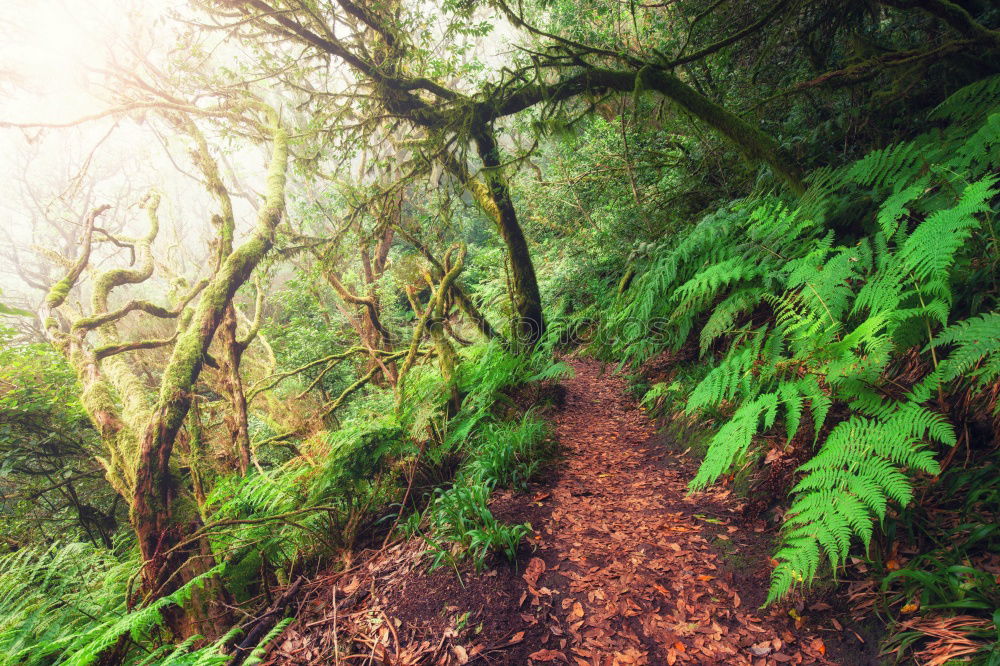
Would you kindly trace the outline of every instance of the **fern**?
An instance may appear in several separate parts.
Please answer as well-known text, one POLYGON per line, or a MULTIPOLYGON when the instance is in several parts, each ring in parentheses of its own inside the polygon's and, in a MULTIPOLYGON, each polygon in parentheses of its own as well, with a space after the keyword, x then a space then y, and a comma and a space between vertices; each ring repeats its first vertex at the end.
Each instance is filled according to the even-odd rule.
POLYGON ((917 142, 906 142, 893 145, 880 150, 873 151, 860 160, 849 166, 842 172, 845 181, 853 182, 863 186, 877 189, 894 186, 898 187, 900 183, 905 183, 918 174, 923 163, 924 156, 917 142))
POLYGON ((700 488, 714 481, 733 466, 734 462, 745 454, 750 447, 753 437, 759 431, 762 418, 764 422, 764 428, 770 427, 774 422, 778 406, 778 395, 774 393, 766 393, 740 406, 730 420, 724 424, 710 442, 708 452, 691 484, 691 488, 700 488))
POLYGON ((748 287, 737 290, 730 294, 716 306, 711 315, 702 328, 700 334, 700 352, 703 357, 714 341, 727 334, 735 333, 734 326, 739 316, 755 308, 763 299, 767 292, 761 287, 748 287))
POLYGON ((799 471, 807 473, 792 491, 795 497, 786 517, 782 547, 774 556, 779 563, 774 572, 767 602, 777 600, 796 584, 805 584, 814 577, 819 567, 821 554, 825 553, 833 570, 837 569, 847 556, 853 536, 858 537, 867 548, 874 531, 874 521, 884 519, 889 500, 905 506, 912 500, 912 485, 903 468, 937 475, 940 470, 932 454, 920 443, 926 438, 948 445, 955 445, 955 434, 942 416, 911 403, 904 403, 886 420, 874 420, 855 416, 835 427, 816 456, 800 467, 799 471))
POLYGON ((958 301, 955 284, 971 262, 999 189, 995 168, 1000 165, 1000 76, 953 95, 934 114, 962 121, 874 152, 849 165, 817 171, 809 178, 810 188, 795 208, 770 199, 744 201, 705 218, 672 247, 654 252, 646 271, 635 278, 632 295, 612 317, 612 329, 627 320, 633 327, 612 350, 637 363, 665 348, 679 348, 699 321, 704 322, 697 334, 703 359, 723 339, 729 346, 688 396, 686 410, 728 414, 711 441, 703 463, 691 483, 693 490, 708 485, 750 458, 757 435, 779 426, 790 442, 810 417, 817 452, 800 469, 779 552, 769 602, 812 579, 826 562, 835 572, 856 540, 866 546, 891 505, 906 506, 913 496, 913 475, 938 473, 933 447, 955 445, 953 426, 940 414, 923 406, 936 388, 965 377, 981 390, 1000 379, 1000 319, 993 313, 952 325, 958 301), (822 226, 822 219, 860 197, 873 201, 872 233, 845 245, 822 226), (902 351, 915 348, 950 351, 931 374, 908 389, 892 376, 902 351), (848 414, 826 434, 825 424, 835 404, 848 414), (657 320, 666 323, 658 339, 643 335, 657 320), (740 324, 754 311, 754 326, 740 324))
POLYGON ((942 278, 954 261, 955 253, 968 239, 979 224, 976 214, 985 212, 990 209, 986 204, 996 193, 992 186, 998 181, 997 177, 988 177, 966 186, 956 206, 936 211, 920 224, 906 240, 899 252, 900 267, 911 273, 916 280, 923 281, 933 277, 942 278))
POLYGON ((1000 313, 992 312, 960 322, 944 331, 928 344, 928 348, 949 346, 953 349, 942 361, 932 380, 936 385, 943 384, 965 377, 974 380, 973 384, 980 390, 1000 378, 1000 313))
POLYGON ((949 120, 958 122, 978 119, 985 113, 1000 106, 1000 74, 982 80, 964 87, 951 95, 931 112, 930 118, 936 120, 949 120))
POLYGON ((745 344, 734 349, 719 366, 713 369, 696 387, 689 398, 686 409, 690 412, 708 405, 718 404, 726 400, 732 399, 741 385, 748 387, 752 380, 751 371, 761 352, 767 333, 765 327, 756 331, 745 344))

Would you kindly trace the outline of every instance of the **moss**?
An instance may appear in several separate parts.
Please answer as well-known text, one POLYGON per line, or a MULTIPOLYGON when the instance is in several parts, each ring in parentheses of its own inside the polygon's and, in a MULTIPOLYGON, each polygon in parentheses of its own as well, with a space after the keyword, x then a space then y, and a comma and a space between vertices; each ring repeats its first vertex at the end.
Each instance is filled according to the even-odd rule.
POLYGON ((806 190, 800 170, 783 151, 774 139, 701 94, 672 74, 648 66, 638 71, 637 78, 642 78, 641 87, 657 91, 732 141, 751 162, 765 162, 783 179, 795 193, 801 195, 806 190))
MULTIPOLYGON (((200 523, 196 503, 190 503, 190 496, 177 497, 171 455, 176 438, 192 404, 192 388, 201 370, 205 354, 222 319, 225 310, 239 287, 246 281, 272 245, 275 229, 283 214, 285 179, 288 153, 286 132, 278 126, 276 113, 269 111, 274 139, 271 162, 269 166, 267 195, 252 236, 226 257, 202 293, 189 322, 180 333, 161 379, 158 399, 139 441, 132 520, 143 559, 152 560, 181 542, 188 525, 200 523)), ((159 573, 149 568, 144 573, 144 586, 166 594, 176 588, 176 583, 162 584, 159 573)), ((187 557, 182 549, 176 558, 187 557)), ((211 564, 199 559, 199 566, 211 564)))
POLYGON ((52 286, 45 298, 45 302, 48 307, 53 308, 60 306, 66 299, 72 286, 72 282, 68 276, 64 278, 52 286))
POLYGON ((125 421, 137 429, 148 416, 150 408, 149 391, 145 384, 122 356, 108 358, 103 361, 101 366, 110 383, 122 398, 122 414, 125 421))
POLYGON ((81 401, 95 427, 102 436, 108 436, 106 420, 101 418, 101 414, 115 414, 117 410, 116 397, 110 385, 101 379, 97 381, 91 381, 81 393, 81 401))
POLYGON ((499 208, 494 200, 488 187, 481 179, 474 177, 469 179, 466 185, 483 211, 499 226, 501 222, 500 212, 499 208))

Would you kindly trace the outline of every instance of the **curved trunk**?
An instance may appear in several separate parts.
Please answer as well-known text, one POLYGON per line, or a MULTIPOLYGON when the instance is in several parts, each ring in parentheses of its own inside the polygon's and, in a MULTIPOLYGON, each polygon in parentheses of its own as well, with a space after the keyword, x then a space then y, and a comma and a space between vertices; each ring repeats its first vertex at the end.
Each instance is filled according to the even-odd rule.
MULTIPOLYGON (((202 525, 200 517, 178 483, 170 464, 172 449, 192 403, 193 388, 202 368, 209 346, 237 290, 247 279, 272 246, 275 229, 283 213, 288 136, 273 117, 273 148, 268 174, 267 196, 252 236, 228 255, 203 292, 191 322, 180 334, 162 378, 159 397, 141 438, 133 504, 132 519, 144 564, 142 580, 146 591, 156 596, 167 595, 195 576, 210 570, 215 563, 206 541, 185 539, 202 525)), ((224 596, 214 581, 210 582, 195 595, 186 613, 176 608, 167 618, 174 633, 186 637, 195 632, 211 636, 224 620, 213 611, 223 609, 224 596)))
POLYGON ((483 128, 474 135, 478 151, 485 168, 484 181, 473 177, 467 184, 480 205, 494 221, 508 249, 511 273, 510 279, 515 317, 512 336, 515 348, 530 349, 539 341, 545 329, 541 298, 536 277, 527 242, 518 220, 508 186, 499 170, 501 164, 498 147, 492 131, 483 128))

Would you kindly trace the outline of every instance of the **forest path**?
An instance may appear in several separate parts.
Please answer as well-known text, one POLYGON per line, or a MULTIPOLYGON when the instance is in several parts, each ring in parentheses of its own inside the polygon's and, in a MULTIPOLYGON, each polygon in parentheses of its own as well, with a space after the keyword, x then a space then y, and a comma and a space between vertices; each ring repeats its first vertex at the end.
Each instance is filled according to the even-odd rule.
MULTIPOLYGON (((627 393, 627 381, 594 361, 570 359, 575 375, 563 382, 565 403, 550 415, 563 454, 527 493, 497 492, 489 505, 498 519, 508 523, 530 522, 535 532, 514 566, 499 561, 481 574, 463 568, 461 580, 447 566, 428 574, 425 543, 418 538, 358 555, 348 572, 324 574, 310 581, 295 620, 273 646, 266 664, 296 665, 364 663, 409 666, 421 664, 569 664, 577 666, 692 664, 876 664, 858 655, 828 654, 812 623, 804 624, 781 609, 759 610, 768 586, 770 540, 761 526, 743 524, 737 501, 727 489, 715 488, 689 496, 686 485, 695 467, 684 455, 669 453, 652 420, 627 393)), ((799 607, 803 614, 823 609, 799 607)), ((842 652, 835 639, 831 651, 842 652)))
POLYGON ((536 554, 524 573, 532 615, 551 635, 531 657, 578 664, 781 663, 824 663, 825 646, 814 639, 804 640, 790 632, 785 621, 774 625, 756 611, 767 585, 767 577, 754 577, 755 598, 744 601, 734 583, 734 562, 748 567, 753 557, 758 571, 766 566, 766 554, 741 555, 741 529, 729 524, 735 509, 729 491, 715 489, 689 496, 686 484, 691 475, 691 465, 665 453, 657 441, 655 424, 628 394, 625 380, 594 362, 574 360, 575 376, 564 383, 567 391, 564 408, 554 415, 555 432, 566 456, 563 471, 547 491, 551 510, 546 522, 533 526, 541 536, 536 554))

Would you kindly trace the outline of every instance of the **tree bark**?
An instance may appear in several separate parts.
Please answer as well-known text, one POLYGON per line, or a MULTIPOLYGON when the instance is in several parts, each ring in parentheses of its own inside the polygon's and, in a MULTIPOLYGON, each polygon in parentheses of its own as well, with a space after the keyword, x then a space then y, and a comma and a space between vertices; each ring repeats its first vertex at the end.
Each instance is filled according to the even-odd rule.
POLYGON ((473 137, 484 166, 483 179, 471 178, 467 184, 482 208, 493 220, 508 250, 511 270, 511 286, 514 300, 515 320, 512 329, 512 342, 515 348, 530 349, 538 342, 544 333, 545 327, 540 293, 529 249, 515 210, 508 186, 500 170, 501 164, 499 149, 492 131, 483 126, 475 132, 473 137))
MULTIPOLYGON (((192 402, 192 390, 201 370, 211 342, 236 292, 272 246, 275 228, 282 216, 288 151, 286 133, 272 116, 273 147, 268 173, 266 198, 252 236, 228 255, 205 289, 195 311, 193 320, 180 335, 163 375, 159 397, 141 438, 133 506, 132 519, 144 565, 142 579, 145 590, 158 596, 170 593, 188 580, 211 569, 214 560, 206 542, 198 541, 184 545, 184 536, 200 527, 200 517, 187 500, 171 470, 170 462, 172 449, 192 402)), ((198 632, 210 637, 223 628, 214 613, 224 609, 212 596, 219 591, 205 587, 205 599, 195 599, 189 613, 181 614, 178 608, 168 614, 167 621, 177 635, 186 637, 198 632)))
POLYGON ((223 382, 231 404, 231 413, 226 415, 225 420, 230 433, 233 451, 236 455, 241 475, 246 475, 251 463, 250 442, 248 432, 248 423, 247 404, 240 371, 243 349, 237 338, 237 321, 235 308, 231 303, 226 309, 219 332, 219 340, 223 350, 220 367, 223 377, 223 382))

